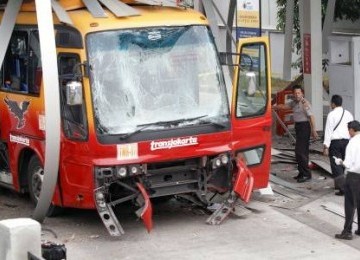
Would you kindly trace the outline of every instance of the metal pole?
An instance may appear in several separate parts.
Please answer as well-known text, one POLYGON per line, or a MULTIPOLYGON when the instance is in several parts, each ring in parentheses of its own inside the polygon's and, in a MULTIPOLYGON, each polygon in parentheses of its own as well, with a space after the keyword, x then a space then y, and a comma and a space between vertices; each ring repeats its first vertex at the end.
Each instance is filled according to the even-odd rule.
POLYGON ((47 64, 42 68, 43 72, 44 98, 45 108, 45 123, 46 131, 45 136, 46 140, 45 149, 44 178, 38 203, 35 209, 33 218, 41 223, 45 218, 53 197, 58 177, 60 149, 60 109, 59 86, 57 59, 52 9, 51 4, 51 0, 35 0, 36 5, 36 9, 39 31, 41 55, 42 64, 47 64))
POLYGON ((17 16, 23 1, 21 0, 11 0, 13 1, 8 1, 1 21, 0 28, 0 65, 4 63, 3 62, 6 52, 15 24, 17 16))
POLYGON ((273 110, 273 114, 274 114, 276 119, 286 132, 288 134, 292 141, 292 143, 295 143, 296 141, 295 137, 292 135, 287 127, 280 118, 276 111, 273 110))

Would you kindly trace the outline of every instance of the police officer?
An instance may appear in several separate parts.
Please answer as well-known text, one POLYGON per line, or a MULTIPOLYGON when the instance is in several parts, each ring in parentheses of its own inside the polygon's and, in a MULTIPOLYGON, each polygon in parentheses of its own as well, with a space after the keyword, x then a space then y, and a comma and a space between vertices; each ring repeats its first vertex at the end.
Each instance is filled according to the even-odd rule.
POLYGON ((310 136, 312 135, 314 139, 317 139, 318 137, 315 126, 315 119, 309 101, 304 98, 304 91, 300 85, 294 85, 293 88, 293 100, 286 104, 280 104, 273 107, 275 109, 293 109, 293 119, 295 123, 296 140, 295 149, 295 155, 298 166, 299 174, 293 178, 300 183, 305 182, 311 180, 311 172, 309 168, 309 154, 310 136))

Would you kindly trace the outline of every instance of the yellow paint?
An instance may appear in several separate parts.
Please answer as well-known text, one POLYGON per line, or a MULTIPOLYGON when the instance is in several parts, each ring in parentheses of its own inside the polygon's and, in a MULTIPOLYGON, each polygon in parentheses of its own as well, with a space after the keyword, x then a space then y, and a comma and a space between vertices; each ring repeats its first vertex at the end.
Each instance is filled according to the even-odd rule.
POLYGON ((239 26, 241 27, 254 28, 259 28, 260 24, 260 22, 259 11, 243 11, 243 10, 238 12, 238 18, 237 16, 239 26))
MULTIPOLYGON (((59 4, 66 10, 68 11, 73 10, 80 9, 84 7, 86 7, 85 6, 82 1, 83 0, 58 0, 59 4)), ((33 0, 29 0, 31 1, 26 1, 22 6, 22 11, 35 11, 35 1, 33 0)), ((136 2, 133 0, 122 0, 121 2, 131 4, 136 2)), ((96 0, 91 0, 94 1, 96 0)))

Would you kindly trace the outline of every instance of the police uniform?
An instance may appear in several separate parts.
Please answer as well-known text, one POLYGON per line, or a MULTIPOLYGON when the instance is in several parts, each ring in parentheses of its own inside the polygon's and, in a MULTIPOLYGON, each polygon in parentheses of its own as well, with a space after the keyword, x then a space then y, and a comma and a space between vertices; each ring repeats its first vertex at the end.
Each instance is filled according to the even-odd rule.
POLYGON ((292 100, 289 104, 293 111, 293 119, 295 123, 296 140, 295 149, 295 155, 298 166, 299 173, 298 178, 311 178, 311 172, 309 168, 309 150, 311 131, 311 126, 309 121, 309 117, 313 115, 310 104, 304 97, 299 101, 292 100))

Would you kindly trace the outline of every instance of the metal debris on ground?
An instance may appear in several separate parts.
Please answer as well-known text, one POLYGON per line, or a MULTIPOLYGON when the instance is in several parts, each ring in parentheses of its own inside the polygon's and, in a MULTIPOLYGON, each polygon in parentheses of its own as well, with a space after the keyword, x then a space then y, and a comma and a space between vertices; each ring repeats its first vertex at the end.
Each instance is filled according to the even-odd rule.
POLYGON ((271 153, 272 157, 271 159, 271 163, 283 163, 292 164, 296 164, 295 155, 293 151, 283 151, 279 149, 271 148, 271 153))
MULTIPOLYGON (((326 210, 339 216, 345 218, 344 212, 344 208, 334 203, 330 202, 328 203, 320 205, 326 210)), ((357 215, 355 215, 359 213, 355 213, 353 222, 357 224, 357 215)))
POLYGON ((311 163, 315 164, 318 168, 319 167, 324 170, 331 175, 332 174, 331 169, 331 168, 330 164, 324 161, 320 160, 314 160, 316 159, 312 160, 311 159, 311 163))

